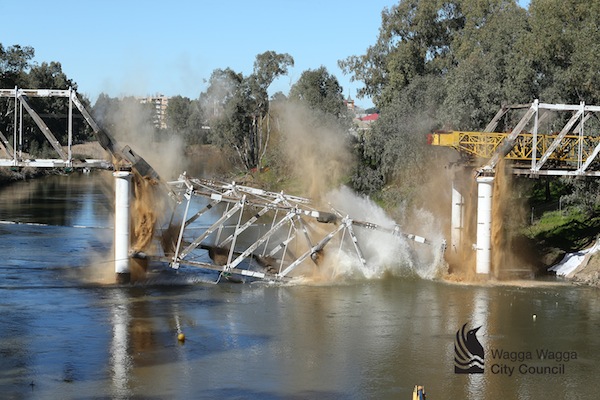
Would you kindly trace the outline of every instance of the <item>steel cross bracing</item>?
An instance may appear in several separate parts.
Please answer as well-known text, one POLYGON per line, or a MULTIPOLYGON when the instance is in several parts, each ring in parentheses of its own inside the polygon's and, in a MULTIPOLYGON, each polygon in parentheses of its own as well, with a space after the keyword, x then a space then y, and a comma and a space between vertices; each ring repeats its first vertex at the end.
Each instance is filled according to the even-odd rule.
POLYGON ((178 225, 177 236, 165 250, 165 256, 158 259, 169 263, 172 268, 178 269, 180 265, 188 265, 221 272, 220 276, 234 274, 257 279, 284 281, 303 276, 317 266, 324 255, 325 250, 335 252, 344 251, 353 255, 354 259, 363 268, 368 268, 355 228, 377 230, 424 244, 432 244, 423 237, 402 233, 398 226, 384 227, 373 223, 355 220, 339 211, 332 208, 330 212, 316 210, 309 199, 273 192, 233 183, 225 183, 188 177, 184 174, 176 181, 168 183, 182 200, 183 210, 182 222, 178 225))
POLYGON ((77 96, 76 92, 70 88, 66 90, 50 89, 23 89, 15 87, 14 89, 0 89, 0 98, 14 98, 12 144, 7 138, 10 132, 0 132, 0 167, 25 167, 48 168, 95 168, 108 169, 112 168, 112 163, 102 159, 74 159, 72 154, 73 124, 73 105, 77 108, 96 133, 99 129, 77 96), (29 99, 34 97, 53 97, 64 98, 68 100, 67 129, 67 143, 60 143, 39 114, 34 110, 29 99), (25 140, 23 110, 28 113, 56 153, 57 158, 47 159, 33 159, 24 155, 22 150, 25 140))
POLYGON ((597 159, 600 148, 600 132, 587 126, 591 117, 596 117, 600 110, 600 106, 587 105, 583 102, 578 105, 554 104, 541 103, 537 100, 530 104, 502 107, 482 132, 466 132, 462 131, 440 132, 431 135, 429 142, 433 145, 453 147, 466 159, 486 159, 485 165, 479 169, 480 173, 493 170, 501 159, 513 160, 513 173, 537 176, 542 175, 600 176, 600 164, 597 159), (493 132, 501 120, 509 111, 525 111, 511 132, 503 133, 493 132), (562 128, 558 133, 544 134, 540 133, 540 126, 551 114, 565 116, 562 128))

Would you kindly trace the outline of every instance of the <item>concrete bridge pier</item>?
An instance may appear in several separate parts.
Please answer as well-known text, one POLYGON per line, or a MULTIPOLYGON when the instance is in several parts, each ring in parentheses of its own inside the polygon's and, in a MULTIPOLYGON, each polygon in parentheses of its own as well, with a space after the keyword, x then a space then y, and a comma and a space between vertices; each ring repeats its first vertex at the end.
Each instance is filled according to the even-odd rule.
POLYGON ((115 180, 115 210, 114 233, 114 260, 116 279, 117 283, 129 283, 131 278, 129 256, 130 244, 130 220, 131 184, 132 173, 128 171, 118 171, 113 173, 115 180))
POLYGON ((451 252, 456 253, 460 253, 462 250, 463 240, 465 207, 463 195, 460 192, 456 184, 453 181, 452 188, 452 195, 451 200, 452 204, 451 215, 451 252))
POLYGON ((478 192, 477 213, 476 248, 476 273, 479 275, 489 275, 491 269, 492 217, 492 207, 494 179, 493 175, 488 174, 477 177, 478 192))

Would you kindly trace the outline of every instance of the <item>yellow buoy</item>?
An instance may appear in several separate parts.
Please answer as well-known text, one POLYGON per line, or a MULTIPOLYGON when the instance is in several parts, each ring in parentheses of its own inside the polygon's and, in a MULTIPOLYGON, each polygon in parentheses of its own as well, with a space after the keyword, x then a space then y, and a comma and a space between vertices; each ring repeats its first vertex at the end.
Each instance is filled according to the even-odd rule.
POLYGON ((177 337, 178 341, 180 342, 184 342, 185 340, 185 335, 183 333, 179 333, 177 337))

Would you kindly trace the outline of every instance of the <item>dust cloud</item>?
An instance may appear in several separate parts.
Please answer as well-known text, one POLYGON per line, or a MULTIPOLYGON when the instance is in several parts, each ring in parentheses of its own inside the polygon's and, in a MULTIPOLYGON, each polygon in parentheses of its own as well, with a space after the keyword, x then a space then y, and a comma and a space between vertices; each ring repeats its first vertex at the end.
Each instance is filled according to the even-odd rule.
MULTIPOLYGON (((534 267, 532 262, 533 250, 527 246, 523 237, 519 233, 519 228, 522 224, 526 215, 525 200, 516 197, 516 188, 513 175, 508 171, 503 160, 495 168, 492 205, 491 249, 492 247, 490 277, 497 279, 510 279, 517 275, 530 275, 534 267)), ((470 282, 479 282, 489 278, 478 276, 475 272, 476 257, 477 197, 477 183, 471 169, 466 167, 455 170, 450 178, 458 190, 463 196, 464 217, 462 229, 462 245, 458 248, 449 248, 446 255, 449 265, 449 275, 444 278, 451 281, 470 282)), ((447 214, 451 215, 450 201, 449 199, 447 214)))
MULTIPOLYGON (((347 236, 344 245, 326 245, 317 267, 313 269, 311 278, 312 282, 331 282, 346 278, 378 279, 388 275, 406 275, 413 274, 429 279, 437 277, 443 269, 442 229, 438 219, 424 208, 410 211, 418 221, 418 230, 406 233, 418 234, 432 241, 431 245, 417 244, 404 236, 390 233, 398 224, 369 197, 360 195, 342 184, 347 178, 354 163, 349 145, 350 141, 347 132, 337 128, 335 124, 315 123, 312 111, 296 104, 291 104, 283 111, 282 138, 278 149, 285 157, 286 165, 297 180, 301 194, 316 201, 322 211, 328 211, 332 208, 342 215, 360 221, 374 223, 388 231, 368 229, 357 225, 353 226, 365 264, 361 262, 356 250, 347 236)), ((310 226, 314 230, 320 229, 316 222, 310 226)))
MULTIPOLYGON (((110 132, 115 138, 121 149, 128 145, 151 165, 162 178, 169 179, 175 177, 185 168, 183 143, 178 137, 170 137, 156 140, 154 127, 148 124, 148 111, 137 100, 121 101, 121 106, 108 123, 111 127, 110 132)), ((142 176, 135 169, 132 174, 131 232, 131 253, 142 257, 130 257, 130 270, 133 281, 144 278, 147 262, 143 254, 157 253, 158 246, 155 240, 155 230, 167 213, 169 203, 164 184, 153 177, 142 176)), ((114 283, 114 248, 105 254, 91 254, 91 272, 84 279, 96 283, 114 283)), ((106 174, 104 185, 107 201, 114 204, 114 179, 111 174, 106 174)), ((115 219, 113 214, 111 222, 115 219)))
POLYGON ((387 275, 402 276, 413 274, 426 279, 433 279, 438 277, 443 269, 443 251, 440 225, 432 213, 423 209, 413 210, 413 214, 419 221, 419 235, 423 235, 428 240, 429 244, 416 243, 402 234, 415 232, 406 232, 404 227, 400 227, 384 210, 368 197, 357 194, 347 187, 341 187, 328 193, 327 199, 334 208, 345 211, 355 221, 376 223, 382 230, 374 230, 355 225, 353 229, 358 239, 359 244, 366 262, 364 266, 355 255, 352 246, 347 247, 344 253, 334 267, 334 272, 339 276, 360 276, 370 279, 382 278, 387 275), (395 228, 399 228, 400 236, 391 233, 395 228))
POLYGON ((321 200, 332 187, 338 187, 343 179, 348 175, 352 164, 352 156, 348 145, 347 134, 333 125, 329 126, 325 123, 320 124, 313 120, 315 112, 295 103, 284 108, 282 119, 282 133, 283 137, 280 144, 280 150, 285 156, 286 164, 300 184, 300 190, 303 195, 317 201, 321 200))

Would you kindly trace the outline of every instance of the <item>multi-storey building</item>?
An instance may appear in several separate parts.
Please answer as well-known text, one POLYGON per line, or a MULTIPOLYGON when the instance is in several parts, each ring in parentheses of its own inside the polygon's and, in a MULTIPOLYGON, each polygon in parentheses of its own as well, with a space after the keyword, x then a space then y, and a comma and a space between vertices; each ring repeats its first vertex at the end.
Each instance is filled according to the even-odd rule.
POLYGON ((153 122, 155 126, 160 129, 167 129, 167 117, 166 112, 168 105, 169 97, 165 96, 161 94, 157 94, 153 96, 143 97, 138 98, 141 104, 151 104, 153 107, 153 122))

